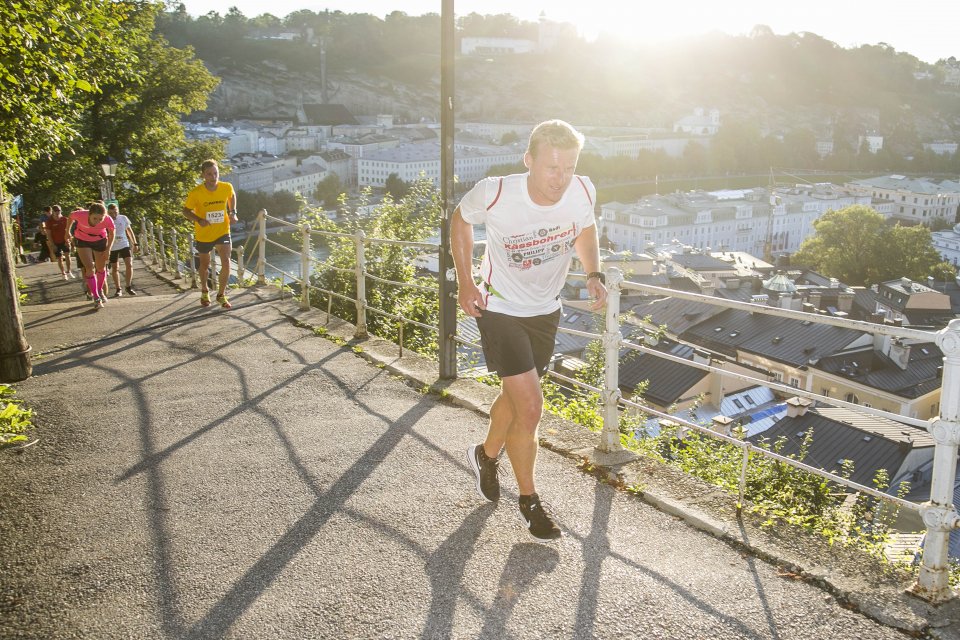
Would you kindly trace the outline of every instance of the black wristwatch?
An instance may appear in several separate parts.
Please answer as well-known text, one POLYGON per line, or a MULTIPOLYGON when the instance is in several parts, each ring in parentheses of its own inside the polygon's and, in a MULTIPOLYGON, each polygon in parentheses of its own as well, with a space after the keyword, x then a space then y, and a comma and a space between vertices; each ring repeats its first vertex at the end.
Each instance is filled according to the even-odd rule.
POLYGON ((586 279, 588 280, 592 278, 598 278, 602 284, 605 284, 605 274, 601 272, 591 272, 587 274, 586 279))

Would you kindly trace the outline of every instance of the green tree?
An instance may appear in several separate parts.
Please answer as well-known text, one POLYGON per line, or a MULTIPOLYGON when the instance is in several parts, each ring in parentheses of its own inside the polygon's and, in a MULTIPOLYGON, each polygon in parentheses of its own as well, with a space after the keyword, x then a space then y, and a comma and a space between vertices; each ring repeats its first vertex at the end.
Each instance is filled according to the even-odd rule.
POLYGON ((133 5, 109 0, 37 0, 33 2, 3 2, 0 7, 0 111, 0 185, 9 183, 24 176, 29 162, 43 155, 54 153, 78 134, 78 124, 88 97, 101 92, 103 84, 113 77, 126 77, 137 62, 123 41, 101 36, 119 32, 133 5))
POLYGON ((814 222, 815 235, 805 240, 791 259, 791 263, 806 266, 829 277, 835 277, 846 284, 858 286, 876 282, 876 267, 883 258, 878 253, 878 242, 884 232, 885 222, 883 216, 871 208, 863 205, 855 205, 836 211, 829 211, 814 222))
POLYGON ((942 218, 934 218, 928 227, 931 232, 946 230, 951 229, 956 223, 956 221, 952 219, 942 218))
MULTIPOLYGON (((404 317, 429 326, 436 326, 438 322, 438 304, 436 295, 413 288, 388 284, 387 281, 419 284, 427 288, 436 288, 436 278, 418 276, 407 247, 394 244, 370 243, 365 249, 368 279, 366 283, 367 302, 370 307, 394 315, 404 317)), ((388 194, 371 216, 366 218, 344 212, 344 217, 353 221, 351 225, 363 230, 368 238, 422 242, 434 234, 440 223, 441 206, 439 193, 428 179, 419 179, 413 183, 405 196, 397 202, 388 194)), ((355 263, 355 247, 351 239, 330 240, 330 256, 325 264, 319 266, 311 278, 313 285, 349 298, 356 298, 356 279, 352 273, 355 263)), ((438 347, 435 332, 412 323, 404 325, 404 345, 420 352, 435 354, 438 347)), ((366 314, 370 333, 394 340, 398 337, 398 321, 373 311, 366 314)), ((356 308, 353 302, 335 296, 332 303, 332 315, 356 322, 356 308)), ((332 223, 322 211, 308 210, 305 217, 315 229, 327 231, 344 231, 332 223)), ((326 308, 326 294, 315 292, 311 303, 321 308, 326 308)), ((367 203, 359 202, 358 209, 367 203)), ((344 198, 341 206, 346 207, 344 198)))
POLYGON ((943 259, 932 246, 930 231, 922 226, 888 225, 881 214, 864 205, 855 205, 836 211, 829 211, 814 223, 815 235, 805 240, 791 259, 794 264, 805 266, 825 275, 836 278, 850 285, 861 286, 904 277, 923 281, 943 259))
POLYGON ((875 268, 877 273, 876 279, 872 279, 870 283, 896 279, 904 276, 916 281, 923 281, 934 272, 935 267, 942 262, 942 257, 932 244, 930 230, 923 226, 904 226, 898 225, 885 228, 879 239, 878 250, 879 261, 875 268))
POLYGON ((500 141, 500 145, 505 146, 521 142, 520 135, 513 131, 508 131, 502 135, 500 141))
POLYGON ((218 141, 186 141, 180 116, 205 107, 208 94, 218 83, 189 49, 175 49, 154 32, 155 19, 162 5, 142 4, 134 7, 108 40, 125 43, 127 55, 137 61, 135 67, 101 81, 102 92, 91 96, 81 105, 84 111, 77 117, 75 128, 79 135, 61 152, 42 157, 30 166, 26 178, 20 186, 29 205, 56 202, 72 205, 86 202, 98 195, 100 179, 98 164, 101 157, 110 156, 119 161, 114 187, 123 210, 134 217, 145 217, 166 227, 185 225, 179 211, 186 192, 197 182, 200 162, 206 157, 222 158, 224 146, 218 141))
POLYGON ((344 192, 343 186, 339 175, 331 172, 319 183, 315 190, 314 195, 315 199, 320 202, 324 209, 331 210, 336 209, 340 195, 344 192))
POLYGON ((932 268, 930 275, 934 278, 935 282, 939 282, 943 283, 952 281, 957 277, 958 271, 956 266, 947 261, 941 261, 932 268))
POLYGON ((238 217, 242 220, 250 223, 256 220, 257 214, 261 209, 266 209, 271 216, 280 217, 300 211, 300 202, 293 193, 286 191, 280 191, 273 193, 238 191, 237 195, 238 205, 238 217))
POLYGON ((390 195, 395 201, 401 200, 409 190, 410 186, 395 173, 391 173, 386 177, 384 189, 386 193, 390 195))

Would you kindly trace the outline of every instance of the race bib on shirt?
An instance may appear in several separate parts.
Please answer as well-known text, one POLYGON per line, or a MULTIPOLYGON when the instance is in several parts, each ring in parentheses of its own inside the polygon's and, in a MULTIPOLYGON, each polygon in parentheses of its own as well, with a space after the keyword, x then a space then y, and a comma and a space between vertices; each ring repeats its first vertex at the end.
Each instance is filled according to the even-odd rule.
POLYGON ((205 218, 208 222, 212 224, 223 223, 225 219, 225 210, 221 210, 217 211, 207 211, 205 218))

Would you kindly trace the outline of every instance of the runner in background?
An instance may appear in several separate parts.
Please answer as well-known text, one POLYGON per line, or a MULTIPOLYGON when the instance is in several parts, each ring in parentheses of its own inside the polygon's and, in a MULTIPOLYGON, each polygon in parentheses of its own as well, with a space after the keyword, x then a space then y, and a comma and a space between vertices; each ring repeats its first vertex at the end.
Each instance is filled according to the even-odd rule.
POLYGON ((101 200, 91 204, 87 210, 79 209, 71 212, 69 220, 76 223, 72 231, 80 262, 84 268, 86 283, 96 309, 102 308, 105 303, 102 293, 106 280, 106 264, 115 238, 115 226, 112 218, 106 214, 106 208, 101 200))
POLYGON ((67 232, 68 219, 62 215, 62 208, 58 205, 52 205, 49 217, 42 223, 50 256, 56 256, 63 280, 74 277, 70 262, 71 242, 67 232))
POLYGON ((110 203, 107 208, 108 215, 113 219, 115 226, 115 238, 109 259, 111 274, 115 289, 114 297, 120 297, 124 294, 120 284, 119 273, 119 262, 120 258, 124 259, 125 271, 125 291, 132 296, 138 295, 132 286, 133 268, 131 251, 136 251, 139 247, 135 236, 132 230, 130 220, 124 215, 119 213, 119 206, 115 203, 110 203))
POLYGON ((201 172, 203 182, 189 192, 182 210, 183 215, 195 225, 195 247, 199 257, 199 275, 201 286, 200 304, 205 307, 210 305, 208 286, 208 272, 210 261, 210 252, 216 247, 221 267, 218 283, 217 303, 224 309, 230 309, 231 305, 225 294, 230 272, 229 266, 232 247, 230 232, 230 224, 239 221, 236 213, 236 197, 233 187, 229 182, 219 182, 219 168, 216 160, 208 159, 201 164, 201 172))

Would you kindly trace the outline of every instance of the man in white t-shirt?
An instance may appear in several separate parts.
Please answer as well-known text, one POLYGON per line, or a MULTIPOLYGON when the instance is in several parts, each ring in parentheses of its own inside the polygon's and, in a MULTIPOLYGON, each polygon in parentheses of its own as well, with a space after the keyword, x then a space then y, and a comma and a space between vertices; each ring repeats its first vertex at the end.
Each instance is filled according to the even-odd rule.
POLYGON ((131 250, 138 251, 138 244, 131 228, 131 222, 125 215, 119 214, 119 209, 117 203, 111 203, 106 210, 113 220, 116 228, 114 242, 109 258, 112 277, 115 287, 114 297, 120 297, 124 294, 120 286, 119 271, 119 259, 123 258, 125 266, 125 288, 128 294, 133 296, 138 295, 132 285, 132 271, 133 267, 131 250))
POLYGON ((451 240, 459 287, 458 302, 466 314, 476 318, 488 371, 497 373, 502 380, 501 393, 491 407, 489 428, 484 442, 467 448, 467 458, 475 475, 477 491, 488 501, 498 501, 500 492, 497 475, 500 451, 505 447, 518 483, 520 511, 532 536, 541 541, 555 540, 563 534, 535 491, 534 473, 538 445, 537 432, 544 402, 539 382, 553 354, 561 307, 559 296, 575 252, 588 273, 587 290, 594 301, 590 308, 598 311, 605 304, 607 294, 600 269, 598 239, 594 215, 596 192, 590 179, 574 174, 584 137, 565 121, 551 120, 537 125, 531 133, 524 160, 528 173, 481 180, 461 200, 451 219, 451 240), (477 286, 472 273, 473 231, 474 224, 485 224, 487 241, 477 286))

